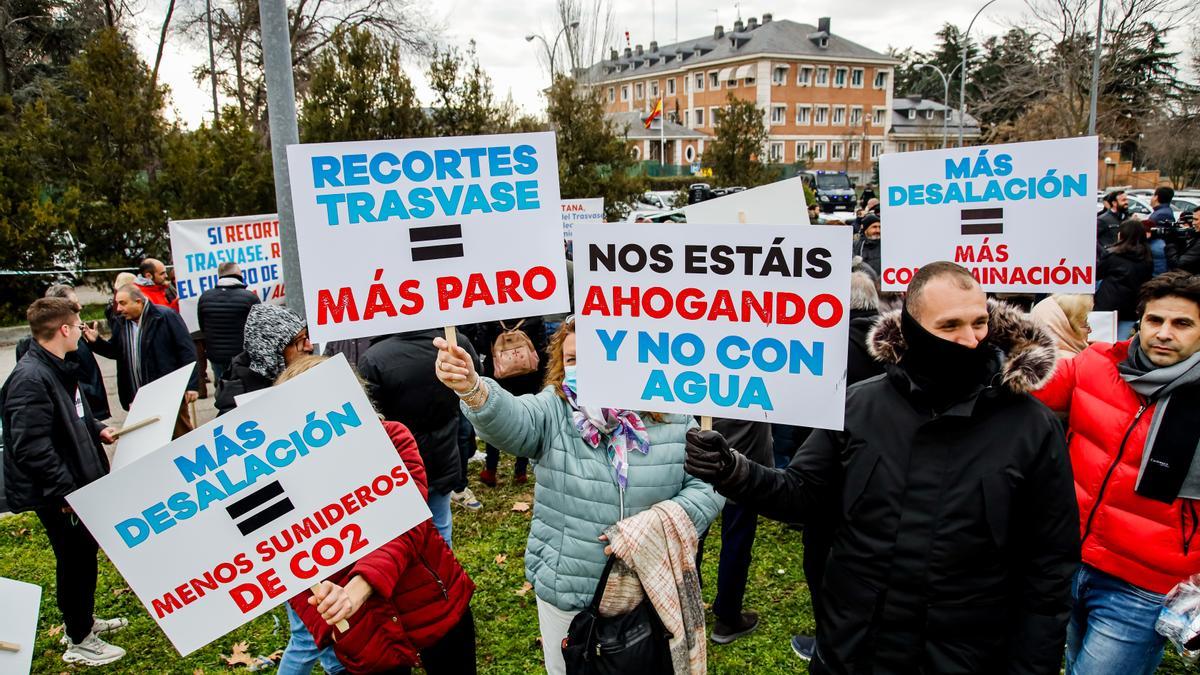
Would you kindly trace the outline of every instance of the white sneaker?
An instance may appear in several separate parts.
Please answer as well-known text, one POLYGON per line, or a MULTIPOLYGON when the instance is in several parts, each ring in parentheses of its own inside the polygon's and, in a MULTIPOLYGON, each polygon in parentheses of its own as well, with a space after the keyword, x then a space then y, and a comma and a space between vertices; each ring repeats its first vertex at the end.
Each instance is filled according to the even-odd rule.
POLYGON ((471 510, 478 510, 482 508, 482 504, 468 487, 463 490, 459 492, 451 492, 451 498, 452 502, 471 510))
POLYGON ((126 650, 108 643, 92 633, 79 644, 68 642, 69 646, 63 655, 63 660, 68 663, 79 663, 91 666, 98 666, 114 662, 125 656, 126 650))
POLYGON ((474 455, 468 458, 468 463, 485 462, 486 458, 486 453, 477 450, 474 455))
POLYGON ((94 617, 94 622, 91 630, 92 634, 101 635, 105 633, 118 631, 128 626, 128 621, 124 618, 102 619, 94 617))

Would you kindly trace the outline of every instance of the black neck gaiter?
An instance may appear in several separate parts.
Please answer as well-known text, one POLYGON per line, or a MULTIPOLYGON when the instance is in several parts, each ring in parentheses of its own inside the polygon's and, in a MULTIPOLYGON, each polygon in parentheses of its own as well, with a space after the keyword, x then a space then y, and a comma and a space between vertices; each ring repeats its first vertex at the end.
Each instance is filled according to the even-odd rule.
POLYGON ((911 316, 905 307, 901 312, 901 331, 907 346, 899 364, 915 385, 938 407, 949 405, 961 400, 981 386, 986 384, 993 368, 995 353, 986 338, 973 349, 934 335, 921 326, 917 320, 911 316))

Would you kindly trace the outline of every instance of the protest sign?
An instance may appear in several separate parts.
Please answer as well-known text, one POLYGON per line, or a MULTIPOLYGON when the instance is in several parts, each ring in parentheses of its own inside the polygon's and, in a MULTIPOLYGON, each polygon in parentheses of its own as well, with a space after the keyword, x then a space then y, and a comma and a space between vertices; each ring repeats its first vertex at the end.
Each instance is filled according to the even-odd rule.
POLYGON ((156 451, 70 495, 67 500, 179 652, 185 655, 289 599, 430 517, 430 513, 344 357, 339 355, 156 451))
POLYGON ((1088 313, 1088 322, 1091 330, 1087 339, 1088 343, 1097 342, 1115 343, 1120 339, 1124 339, 1129 336, 1118 336, 1118 327, 1119 323, 1117 310, 1111 311, 1094 311, 1088 313))
POLYGON ((577 230, 575 274, 578 396, 580 404, 648 411, 681 413, 842 429, 848 344, 850 256, 849 229, 802 226, 660 224, 624 224, 584 225, 577 230))
POLYGON ((216 287, 218 280, 218 266, 224 262, 238 263, 248 290, 255 292, 263 303, 285 304, 285 293, 281 259, 278 216, 273 214, 225 218, 169 221, 168 225, 177 291, 179 295, 180 313, 190 331, 198 331, 197 310, 199 296, 206 290, 216 287))
POLYGON ((809 225, 802 178, 797 177, 692 204, 682 208, 688 223, 710 224, 733 223, 745 223, 767 225, 809 225))
POLYGON ((5 578, 0 578, 0 605, 3 609, 0 613, 0 674, 24 674, 30 672, 32 659, 35 652, 35 641, 42 589, 38 586, 5 578))
POLYGON ((120 436, 110 470, 116 471, 125 467, 144 456, 167 445, 171 440, 190 376, 195 369, 195 364, 188 364, 167 375, 139 387, 123 425, 124 429, 130 429, 142 421, 157 418, 157 421, 143 427, 134 429, 120 436))
POLYGON ((1087 137, 1011 144, 885 154, 879 161, 882 187, 882 289, 902 292, 920 266, 936 260, 953 261, 969 269, 987 292, 1088 293, 1095 291, 1095 209, 1097 137, 1087 137))
POLYGON ((505 135, 373 141, 288 146, 288 159, 310 336, 318 342, 569 311, 559 198, 557 158, 553 132, 505 135))
POLYGON ((564 240, 570 245, 573 241, 573 234, 575 225, 590 222, 604 222, 604 200, 600 198, 561 200, 561 214, 564 240))

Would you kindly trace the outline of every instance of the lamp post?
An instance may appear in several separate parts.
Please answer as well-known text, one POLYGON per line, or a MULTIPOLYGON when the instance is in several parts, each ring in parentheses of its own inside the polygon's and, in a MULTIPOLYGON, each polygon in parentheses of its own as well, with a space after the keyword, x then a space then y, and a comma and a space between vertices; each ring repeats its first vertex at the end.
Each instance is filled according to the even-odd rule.
POLYGON ((553 82, 555 75, 555 55, 559 41, 566 33, 569 29, 576 28, 580 25, 580 21, 573 21, 562 28, 558 33, 554 41, 553 46, 540 35, 531 33, 525 36, 526 42, 531 42, 535 39, 541 40, 547 52, 550 68, 551 81, 553 82))
POLYGON ((967 30, 962 36, 962 43, 961 50, 962 52, 960 84, 960 105, 958 131, 959 148, 963 147, 963 129, 965 118, 965 84, 967 77, 967 54, 969 42, 968 41, 969 35, 974 22, 982 12, 985 9, 998 0, 988 0, 975 14, 968 26, 967 30))
POLYGON ((1098 89, 1098 82, 1100 74, 1100 65, 1102 38, 1102 26, 1104 18, 1104 0, 1099 0, 1095 41, 1092 68, 1092 74, 1090 90, 1089 121, 1088 136, 1096 135, 1098 89))
POLYGON ((954 67, 947 76, 938 66, 928 63, 918 63, 913 66, 918 69, 927 68, 936 71, 943 81, 944 85, 944 94, 943 101, 944 105, 943 118, 942 148, 946 148, 948 137, 948 113, 950 110, 948 98, 949 94, 949 81, 960 68, 961 64, 954 67))

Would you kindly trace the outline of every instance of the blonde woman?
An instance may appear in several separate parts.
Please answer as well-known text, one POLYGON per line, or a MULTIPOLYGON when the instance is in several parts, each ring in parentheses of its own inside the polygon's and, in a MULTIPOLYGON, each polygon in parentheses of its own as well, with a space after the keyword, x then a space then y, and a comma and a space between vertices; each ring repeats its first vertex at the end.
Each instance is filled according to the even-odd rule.
POLYGON ((477 375, 465 351, 438 338, 437 376, 461 397, 464 412, 481 438, 510 454, 534 461, 536 482, 532 523, 525 556, 526 579, 534 586, 547 673, 559 675, 565 672, 561 645, 573 617, 590 602, 606 562, 605 544, 600 538, 605 528, 667 499, 676 502, 688 514, 698 533, 706 530, 725 503, 708 485, 684 472, 685 434, 695 423, 691 417, 583 407, 576 402, 576 340, 573 317, 568 317, 550 342, 545 388, 540 393, 514 396, 490 379, 477 375))
POLYGON ((1033 307, 1030 316, 1044 326, 1056 342, 1057 353, 1059 359, 1071 358, 1088 347, 1087 338, 1091 331, 1087 316, 1093 309, 1093 297, 1089 294, 1056 294, 1042 300, 1033 307))

